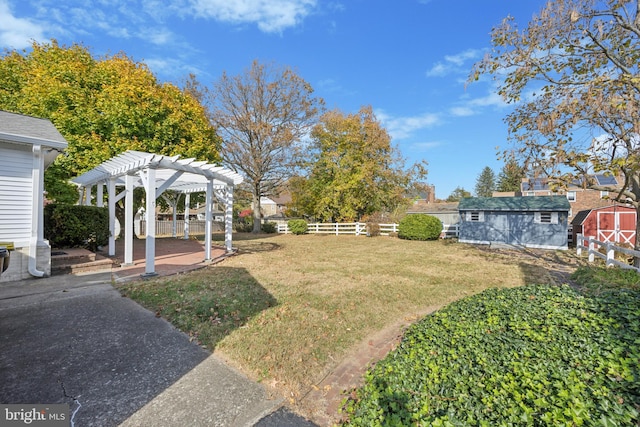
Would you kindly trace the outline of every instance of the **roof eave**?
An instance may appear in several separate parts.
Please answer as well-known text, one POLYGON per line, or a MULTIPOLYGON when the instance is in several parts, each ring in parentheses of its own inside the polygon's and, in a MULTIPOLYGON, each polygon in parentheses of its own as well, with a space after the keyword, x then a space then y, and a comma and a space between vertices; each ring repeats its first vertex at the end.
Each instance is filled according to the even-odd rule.
POLYGON ((41 145, 55 149, 61 151, 67 148, 68 144, 65 142, 33 137, 22 135, 13 134, 4 132, 0 132, 0 140, 11 143, 19 144, 24 145, 41 145))

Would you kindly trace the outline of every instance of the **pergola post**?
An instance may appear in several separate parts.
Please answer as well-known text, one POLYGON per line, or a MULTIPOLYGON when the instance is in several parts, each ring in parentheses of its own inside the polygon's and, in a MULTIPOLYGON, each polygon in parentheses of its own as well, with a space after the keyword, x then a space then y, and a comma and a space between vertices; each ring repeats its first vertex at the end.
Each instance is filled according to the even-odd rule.
POLYGON ((92 187, 94 187, 90 185, 85 187, 85 193, 84 205, 89 206, 91 205, 91 199, 92 187))
POLYGON ((134 234, 133 225, 133 203, 134 181, 135 177, 131 175, 126 175, 125 180, 125 213, 124 236, 124 265, 126 266, 133 265, 133 232, 134 234))
POLYGON ((184 239, 187 240, 189 239, 189 221, 190 210, 189 212, 190 206, 190 193, 186 193, 185 195, 184 218, 184 239))
POLYGON ((212 210, 213 188, 213 182, 210 178, 207 183, 206 191, 205 222, 205 261, 211 261, 212 236, 212 210))
POLYGON ((104 205, 103 194, 104 184, 105 183, 101 182, 97 184, 96 206, 101 207, 105 206, 104 205))
POLYGON ((155 168, 148 168, 147 171, 145 184, 146 196, 146 242, 145 252, 146 258, 144 277, 149 277, 157 275, 155 271, 155 237, 156 229, 155 218, 156 196, 156 172, 155 168))
POLYGON ((232 237, 233 215, 233 197, 234 185, 226 185, 225 200, 225 245, 227 252, 231 252, 233 250, 232 245, 232 237))
POLYGON ((116 177, 111 177, 108 181, 108 202, 109 224, 109 237, 108 256, 115 256, 115 219, 116 187, 116 177))

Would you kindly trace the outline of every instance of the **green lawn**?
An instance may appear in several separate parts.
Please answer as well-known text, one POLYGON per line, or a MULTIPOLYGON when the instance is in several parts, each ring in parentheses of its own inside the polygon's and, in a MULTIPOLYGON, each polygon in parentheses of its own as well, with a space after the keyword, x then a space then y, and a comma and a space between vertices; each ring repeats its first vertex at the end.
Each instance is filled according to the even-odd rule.
POLYGON ((418 318, 430 311, 489 288, 509 288, 549 278, 548 271, 536 263, 449 241, 410 241, 387 237, 260 235, 237 234, 233 245, 239 248, 238 254, 217 265, 184 275, 128 284, 121 288, 122 292, 171 321, 211 350, 221 353, 253 378, 278 385, 280 392, 295 401, 334 368, 349 349, 370 335, 405 318, 418 318))

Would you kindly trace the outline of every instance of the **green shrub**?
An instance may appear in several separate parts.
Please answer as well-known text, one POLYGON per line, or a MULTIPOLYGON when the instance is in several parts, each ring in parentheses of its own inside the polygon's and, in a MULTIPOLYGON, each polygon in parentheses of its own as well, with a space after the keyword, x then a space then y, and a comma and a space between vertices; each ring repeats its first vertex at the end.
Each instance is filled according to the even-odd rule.
POLYGON ((278 232, 277 231, 277 224, 273 222, 266 222, 262 224, 261 228, 262 232, 270 234, 278 232))
POLYGON ((253 230, 253 222, 249 223, 241 222, 237 222, 235 225, 235 231, 240 232, 252 232, 253 230))
POLYGON ((95 252, 99 246, 107 245, 110 236, 109 225, 108 208, 92 206, 57 204, 50 204, 44 207, 44 237, 49 240, 52 246, 58 248, 66 248, 83 247, 95 252))
POLYGON ((365 386, 353 391, 343 407, 348 419, 344 425, 357 426, 407 425, 451 426, 493 426, 524 425, 528 426, 585 425, 631 426, 639 424, 640 390, 640 293, 632 290, 616 290, 588 297, 569 287, 530 285, 511 289, 492 289, 453 303, 410 327, 399 346, 365 375, 365 386))
POLYGON ((433 216, 421 214, 412 214, 406 216, 400 221, 398 229, 398 237, 402 239, 413 240, 434 240, 438 239, 443 229, 442 222, 437 218, 433 216))
POLYGON ((295 219, 287 221, 287 224, 289 231, 294 234, 299 235, 305 234, 307 232, 308 226, 307 222, 303 219, 295 219))

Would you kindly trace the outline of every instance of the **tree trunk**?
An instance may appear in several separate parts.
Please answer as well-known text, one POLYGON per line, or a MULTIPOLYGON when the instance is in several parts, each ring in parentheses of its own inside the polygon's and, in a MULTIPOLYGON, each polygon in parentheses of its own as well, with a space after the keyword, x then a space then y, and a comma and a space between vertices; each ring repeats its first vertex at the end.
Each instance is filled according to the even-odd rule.
POLYGON ((260 194, 260 190, 259 185, 256 185, 256 188, 254 188, 253 196, 254 202, 253 218, 254 220, 252 233, 261 233, 261 209, 260 194))

